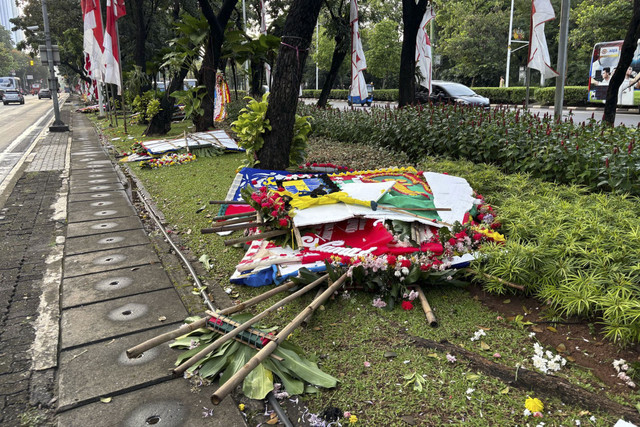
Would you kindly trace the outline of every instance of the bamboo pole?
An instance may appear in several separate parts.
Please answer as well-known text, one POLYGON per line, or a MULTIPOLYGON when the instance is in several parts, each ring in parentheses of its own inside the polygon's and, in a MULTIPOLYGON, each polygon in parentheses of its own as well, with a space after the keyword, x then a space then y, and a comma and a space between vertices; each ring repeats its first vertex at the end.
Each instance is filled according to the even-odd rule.
POLYGON ((265 223, 261 222, 252 222, 248 223, 244 223, 225 226, 214 226, 209 228, 205 228, 201 229, 201 234, 209 234, 217 232, 231 231, 238 230, 253 228, 266 225, 265 223))
POLYGON ((255 216, 251 217, 245 217, 247 216, 243 217, 231 219, 230 219, 222 221, 213 221, 212 223, 212 227, 210 228, 216 228, 225 227, 230 225, 243 224, 249 222, 255 221, 256 217, 255 216))
POLYGON ((276 350, 277 346, 284 340, 312 313, 321 305, 336 291, 342 286, 347 277, 345 273, 322 293, 319 297, 315 299, 302 311, 283 329, 278 333, 274 339, 267 344, 235 374, 216 390, 216 392, 211 396, 211 400, 214 405, 218 405, 228 393, 241 383, 249 373, 272 353, 276 350))
POLYGON ((417 285, 417 290, 420 301, 428 322, 431 327, 437 327, 438 323, 434 314, 431 308, 421 287, 417 285))
POLYGON ((328 273, 320 278, 307 285, 290 295, 284 298, 250 319, 238 326, 234 329, 221 337, 217 339, 180 365, 173 370, 174 375, 179 376, 183 374, 185 370, 192 366, 207 355, 218 348, 227 341, 235 337, 241 332, 249 328, 250 326, 291 301, 299 297, 313 289, 329 278, 328 273))
POLYGON ((234 200, 212 200, 208 202, 210 203, 209 204, 232 205, 230 204, 237 205, 249 205, 249 203, 243 200, 236 201, 234 200))
POLYGON ((377 205, 377 208, 382 209, 396 211, 403 211, 401 212, 408 211, 451 211, 452 209, 447 207, 435 208, 410 208, 412 207, 398 208, 389 207, 387 206, 377 205))
POLYGON ((226 215, 218 216, 214 217, 211 219, 212 221, 225 220, 236 218, 247 217, 256 217, 256 213, 257 212, 253 211, 251 212, 239 213, 226 215))
POLYGON ((480 272, 478 272, 470 268, 465 268, 464 271, 469 273, 476 274, 480 274, 484 277, 491 280, 495 280, 504 285, 521 291, 523 292, 525 291, 525 287, 524 286, 515 284, 511 282, 506 281, 498 277, 490 275, 486 273, 480 272))
POLYGON ((243 243, 255 240, 266 239, 286 234, 290 232, 287 230, 275 230, 271 231, 238 238, 224 241, 224 245, 228 246, 240 243, 243 243))
MULTIPOLYGON (((133 347, 127 350, 126 353, 129 358, 134 358, 148 350, 173 339, 186 334, 192 331, 205 326, 207 318, 205 317, 186 325, 184 325, 177 329, 157 336, 133 347)), ((227 315, 242 311, 263 301, 277 294, 288 290, 296 286, 295 282, 289 281, 257 296, 248 300, 222 310, 217 314, 227 315)))

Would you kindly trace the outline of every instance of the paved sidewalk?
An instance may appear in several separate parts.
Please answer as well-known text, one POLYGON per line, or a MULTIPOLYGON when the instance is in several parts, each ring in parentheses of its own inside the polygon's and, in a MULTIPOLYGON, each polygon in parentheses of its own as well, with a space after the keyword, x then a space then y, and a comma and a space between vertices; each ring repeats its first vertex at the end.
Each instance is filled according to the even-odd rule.
POLYGON ((126 188, 87 117, 70 111, 68 104, 62 111, 63 121, 70 125, 70 133, 45 133, 39 140, 25 163, 24 173, 0 210, 0 350, 0 425, 15 426, 28 422, 64 426, 201 426, 245 426, 244 418, 230 397, 215 408, 210 401, 213 387, 205 387, 196 392, 185 379, 173 379, 169 372, 178 353, 165 344, 147 352, 138 359, 130 360, 125 355, 126 349, 180 325, 189 314, 175 286, 176 273, 168 274, 165 265, 169 262, 173 271, 176 264, 167 251, 157 252, 158 244, 147 234, 131 202, 126 188), (203 418, 204 407, 213 409, 213 416, 203 418))

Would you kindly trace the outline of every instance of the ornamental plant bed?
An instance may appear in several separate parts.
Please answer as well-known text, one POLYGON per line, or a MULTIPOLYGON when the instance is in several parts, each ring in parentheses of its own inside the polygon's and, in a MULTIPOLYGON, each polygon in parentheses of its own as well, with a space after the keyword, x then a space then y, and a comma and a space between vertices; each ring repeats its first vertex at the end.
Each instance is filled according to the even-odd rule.
MULTIPOLYGON (((411 335, 437 344, 442 340, 516 372, 518 364, 532 370, 533 343, 546 339, 546 331, 537 339, 528 338, 528 330, 520 328, 520 322, 506 320, 512 315, 517 317, 517 311, 506 313, 486 309, 465 290, 443 286, 430 288, 427 295, 438 316, 440 328, 429 328, 418 309, 386 311, 371 307, 371 295, 354 292, 350 298, 337 297, 319 309, 303 329, 295 331, 290 339, 302 347, 321 369, 340 380, 338 388, 305 398, 301 413, 289 413, 291 419, 309 425, 309 414, 320 414, 331 406, 356 416, 361 425, 437 425, 449 422, 476 425, 522 425, 539 421, 523 416, 527 396, 539 398, 545 406, 543 421, 548 425, 569 425, 580 419, 584 426, 593 416, 595 425, 613 425, 618 415, 596 410, 585 405, 564 405, 556 397, 541 395, 534 390, 522 390, 479 369, 464 357, 464 352, 448 355, 456 359, 451 361, 444 351, 417 346, 411 335), (475 341, 471 340, 481 329, 486 335, 475 341)), ((209 158, 180 167, 136 172, 163 212, 171 229, 194 254, 208 253, 215 259, 207 275, 208 282, 224 284, 241 254, 233 248, 224 248, 221 239, 209 239, 194 231, 208 225, 215 212, 206 204, 209 199, 222 199, 236 171, 229 164, 240 164, 241 155, 225 155, 224 158, 209 158), (216 179, 212 183, 211 170, 216 170, 216 179)), ((370 147, 338 144, 315 139, 311 144, 309 158, 314 163, 340 163, 351 157, 355 169, 376 168, 382 156, 392 164, 413 164, 406 157, 370 147)), ((446 172, 466 177, 474 188, 491 198, 488 202, 510 200, 501 196, 502 186, 512 183, 493 168, 461 162, 421 159, 418 169, 446 172)), ((632 407, 640 401, 629 387, 610 387, 592 376, 591 370, 581 368, 576 360, 554 374, 569 381, 573 387, 590 390, 632 407)), ((263 323, 271 325, 283 325, 281 319, 297 313, 310 297, 282 309, 263 323)), ((229 293, 244 301, 262 291, 245 287, 228 286, 229 293)), ((495 297, 495 305, 511 306, 503 300, 519 301, 515 295, 510 294, 495 297)), ((258 420, 265 408, 259 402, 251 413, 245 409, 250 420, 258 420)), ((601 354, 609 367, 617 353, 601 354)), ((558 342, 544 347, 557 355, 558 342)), ((531 300, 526 305, 529 310, 542 303, 531 300)), ((545 203, 545 194, 540 194, 539 203, 545 203)), ((512 179, 525 181, 529 178, 519 176, 512 179)), ((565 332, 559 324, 556 334, 565 332)), ((348 418, 341 418, 341 424, 349 423, 348 418)), ((258 311, 265 309, 264 304, 256 307, 258 311)), ((486 298, 478 293, 478 300, 486 298)))

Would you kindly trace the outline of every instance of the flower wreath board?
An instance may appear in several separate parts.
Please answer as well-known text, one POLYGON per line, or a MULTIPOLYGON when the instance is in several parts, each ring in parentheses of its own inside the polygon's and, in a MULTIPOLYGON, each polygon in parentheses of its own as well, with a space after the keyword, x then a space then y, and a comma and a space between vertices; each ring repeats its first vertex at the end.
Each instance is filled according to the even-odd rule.
MULTIPOLYGON (((405 281, 413 269, 426 273, 464 267, 474 258, 474 251, 483 242, 505 240, 490 225, 474 219, 479 207, 486 206, 481 197, 474 196, 473 190, 463 178, 431 172, 419 172, 413 168, 393 168, 333 174, 292 174, 282 171, 274 171, 245 168, 238 173, 225 200, 242 200, 242 188, 252 188, 287 196, 291 207, 292 225, 301 231, 297 247, 283 246, 272 240, 252 240, 249 248, 230 279, 232 283, 259 286, 282 282, 304 268, 313 271, 324 271, 328 263, 340 264, 351 269, 359 266, 374 272, 395 268, 401 273, 392 272, 399 281, 405 281)), ((248 204, 231 204, 221 207, 221 215, 255 210, 248 204)), ((419 275, 413 273, 412 280, 416 280, 419 275)))

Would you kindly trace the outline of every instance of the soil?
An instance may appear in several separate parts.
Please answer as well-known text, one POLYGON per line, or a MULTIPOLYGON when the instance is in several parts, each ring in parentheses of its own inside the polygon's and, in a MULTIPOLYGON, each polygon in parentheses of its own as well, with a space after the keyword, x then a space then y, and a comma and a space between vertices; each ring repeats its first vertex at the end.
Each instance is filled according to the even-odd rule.
POLYGON ((618 378, 612 363, 615 359, 624 359, 628 362, 640 361, 640 344, 625 348, 613 343, 604 337, 598 325, 582 319, 569 319, 562 323, 552 323, 542 317, 546 307, 544 303, 529 297, 518 295, 496 295, 485 292, 479 285, 471 285, 468 289, 473 298, 479 301, 488 308, 498 313, 507 320, 519 315, 523 317, 523 321, 533 322, 535 324, 527 326, 528 330, 536 333, 536 337, 545 347, 553 347, 570 362, 588 369, 600 380, 614 392, 628 393, 632 390, 618 378), (565 346, 567 350, 562 351, 561 343, 565 346))

